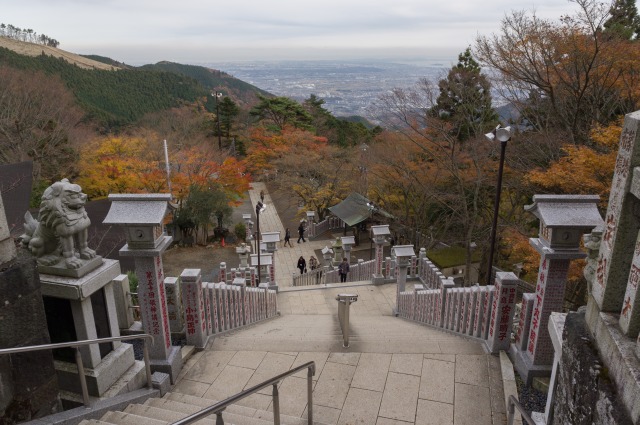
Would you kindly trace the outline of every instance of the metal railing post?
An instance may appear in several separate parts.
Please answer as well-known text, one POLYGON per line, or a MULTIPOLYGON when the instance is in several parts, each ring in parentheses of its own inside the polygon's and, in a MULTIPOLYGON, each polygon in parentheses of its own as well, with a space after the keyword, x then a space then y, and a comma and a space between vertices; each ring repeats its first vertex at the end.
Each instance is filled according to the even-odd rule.
POLYGON ((507 422, 508 425, 513 425, 515 414, 516 407, 523 420, 529 425, 537 425, 526 412, 524 408, 517 400, 514 395, 510 395, 508 399, 508 403, 507 410, 508 411, 507 422))
POLYGON ((84 368, 82 359, 79 347, 74 347, 75 351, 75 357, 81 388, 84 406, 88 408, 90 404, 86 379, 84 372, 84 368))
POLYGON ((339 294, 335 299, 339 302, 338 309, 338 316, 341 329, 343 336, 343 347, 348 349, 349 343, 349 324, 350 308, 350 304, 357 301, 358 295, 356 294, 339 294))
POLYGON ((312 396, 313 392, 313 387, 312 378, 315 374, 315 363, 312 367, 307 368, 307 396, 308 398, 307 407, 308 425, 313 425, 313 400, 312 396))
POLYGON ((275 382, 272 387, 273 387, 272 392, 273 403, 274 425, 280 425, 280 418, 279 399, 278 382, 275 382))
POLYGON ((216 425, 224 425, 224 420, 222 416, 223 412, 223 410, 222 410, 216 413, 216 425))

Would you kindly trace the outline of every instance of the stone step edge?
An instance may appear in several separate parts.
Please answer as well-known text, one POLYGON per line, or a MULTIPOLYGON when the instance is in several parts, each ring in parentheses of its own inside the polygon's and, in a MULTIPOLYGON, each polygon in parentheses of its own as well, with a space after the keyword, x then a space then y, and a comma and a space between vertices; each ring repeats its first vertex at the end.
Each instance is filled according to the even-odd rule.
MULTIPOLYGON (((183 413, 142 404, 132 404, 125 409, 124 412, 154 419, 165 421, 171 423, 190 415, 183 413)), ((225 422, 232 423, 252 425, 270 425, 271 422, 260 419, 232 413, 226 413, 223 415, 225 422)), ((215 425, 216 421, 215 417, 209 417, 198 420, 196 423, 200 425, 215 425)))
MULTIPOLYGON (((166 394, 162 398, 189 405, 195 406, 199 408, 204 408, 212 405, 218 402, 217 400, 202 398, 177 392, 171 392, 166 394)), ((234 404, 232 404, 224 410, 230 413, 239 414, 244 416, 248 416, 259 419, 271 421, 273 417, 273 412, 234 404)), ((284 425, 289 425, 306 424, 306 418, 304 418, 282 414, 280 414, 281 423, 284 425)), ((314 424, 319 425, 325 425, 319 422, 314 421, 314 424)))

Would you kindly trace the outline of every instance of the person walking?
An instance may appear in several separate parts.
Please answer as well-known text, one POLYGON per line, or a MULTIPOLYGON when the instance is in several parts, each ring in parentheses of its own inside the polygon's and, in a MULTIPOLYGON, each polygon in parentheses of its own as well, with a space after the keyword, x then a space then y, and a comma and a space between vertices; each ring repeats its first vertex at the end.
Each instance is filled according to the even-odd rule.
POLYGON ((340 282, 342 283, 346 282, 347 278, 347 274, 349 273, 350 269, 349 263, 347 262, 347 258, 345 257, 338 267, 338 269, 340 277, 340 282))
POLYGON ((318 266, 318 260, 314 257, 316 256, 311 256, 309 261, 309 265, 311 270, 315 270, 318 266))
POLYGON ((260 193, 261 202, 265 203, 264 202, 264 199, 265 195, 264 190, 261 190, 260 193))
POLYGON ((297 267, 300 271, 301 276, 305 271, 306 269, 306 261, 303 256, 300 256, 300 257, 297 263, 297 267))
POLYGON ((292 246, 292 245, 290 241, 291 235, 290 229, 288 228, 286 228, 285 234, 284 243, 283 247, 287 245, 287 242, 291 248, 292 246))
POLYGON ((301 222, 298 228, 299 239, 298 237, 297 243, 299 244, 301 239, 304 242, 306 242, 304 235, 305 229, 304 224, 305 223, 301 222))

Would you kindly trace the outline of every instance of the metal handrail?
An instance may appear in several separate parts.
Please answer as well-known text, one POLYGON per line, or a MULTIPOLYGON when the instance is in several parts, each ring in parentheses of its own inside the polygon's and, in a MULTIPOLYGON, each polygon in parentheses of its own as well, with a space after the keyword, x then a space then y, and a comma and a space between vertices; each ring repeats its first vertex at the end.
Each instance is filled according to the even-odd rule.
POLYGON ((74 348, 75 354, 75 358, 85 407, 89 407, 90 403, 82 359, 79 347, 102 343, 131 340, 134 339, 143 339, 143 354, 148 388, 152 389, 152 382, 149 355, 147 340, 150 340, 153 344, 153 337, 148 334, 137 334, 132 335, 113 337, 58 343, 52 343, 39 345, 18 347, 5 349, 0 349, 0 355, 4 355, 36 351, 49 350, 61 348, 74 348))
POLYGON ((523 406, 517 400, 514 395, 510 395, 508 399, 508 408, 507 425, 513 425, 514 418, 515 414, 515 409, 517 408, 522 417, 528 425, 536 425, 536 424, 527 413, 523 406))
POLYGON ((273 386, 272 394, 273 402, 274 425, 280 425, 279 396, 277 385, 281 380, 302 370, 308 369, 307 376, 307 394, 308 400, 307 417, 309 425, 313 425, 312 384, 312 378, 315 374, 315 361, 310 361, 290 370, 236 394, 226 399, 173 423, 173 425, 187 425, 212 414, 216 414, 216 425, 224 425, 222 414, 226 407, 270 385, 273 386))

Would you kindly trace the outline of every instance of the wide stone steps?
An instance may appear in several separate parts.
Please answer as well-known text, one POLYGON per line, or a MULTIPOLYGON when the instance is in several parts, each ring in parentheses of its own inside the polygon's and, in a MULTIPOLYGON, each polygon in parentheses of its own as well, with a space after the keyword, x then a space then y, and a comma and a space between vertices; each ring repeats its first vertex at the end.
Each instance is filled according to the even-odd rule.
MULTIPOLYGON (((216 403, 216 400, 206 399, 179 393, 168 393, 162 398, 150 398, 143 404, 131 404, 122 411, 113 411, 105 413, 99 420, 92 419, 82 421, 80 425, 164 425, 169 424, 188 416, 216 403)), ((223 414, 224 423, 231 425, 262 425, 273 424, 273 412, 265 411, 237 405, 231 405, 226 408, 223 414)), ((307 425, 307 419, 281 415, 281 425, 307 425)), ((216 425, 216 417, 213 415, 195 422, 201 425, 216 425)), ((322 425, 321 423, 313 422, 317 425, 322 425)))

